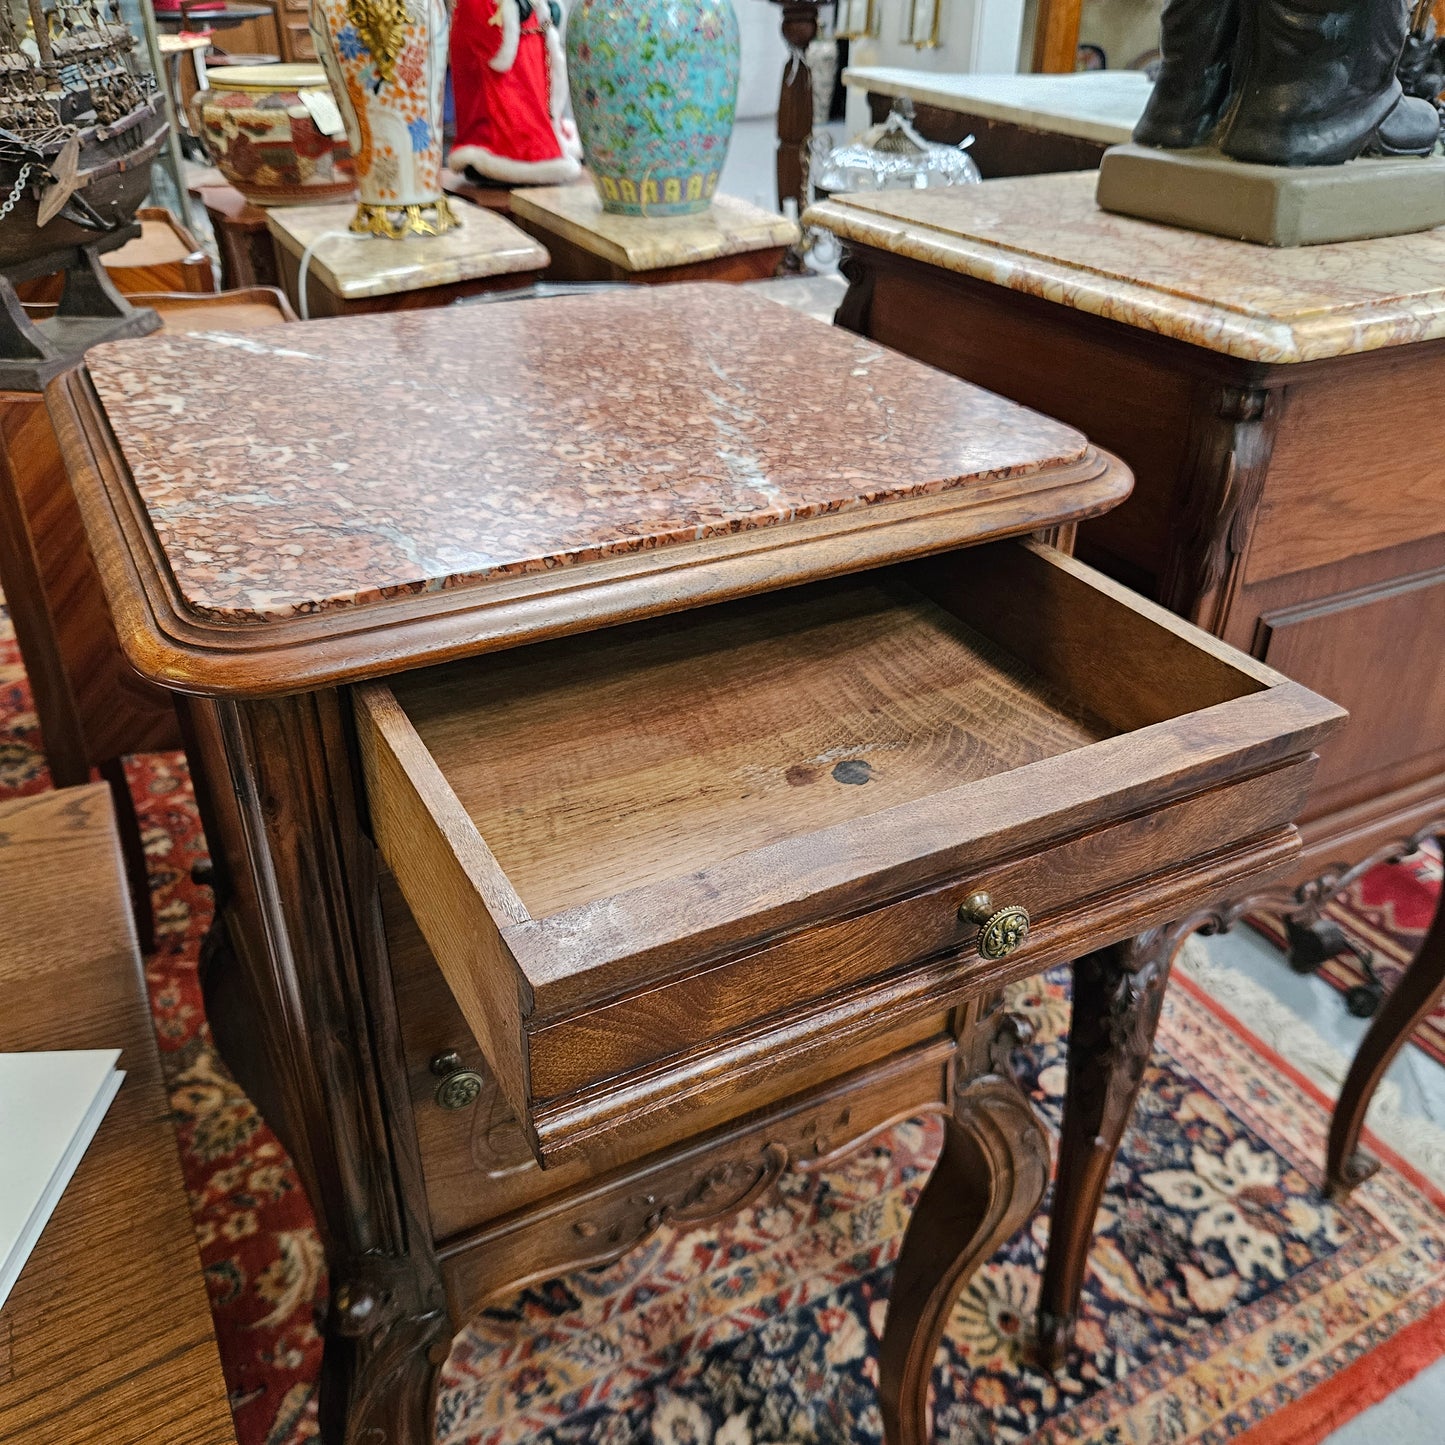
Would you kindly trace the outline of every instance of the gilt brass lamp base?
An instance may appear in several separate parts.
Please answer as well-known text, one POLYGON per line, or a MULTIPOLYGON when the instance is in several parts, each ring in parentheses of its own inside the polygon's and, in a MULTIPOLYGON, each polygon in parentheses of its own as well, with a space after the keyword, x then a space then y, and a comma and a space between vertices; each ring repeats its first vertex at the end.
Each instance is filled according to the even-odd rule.
POLYGON ((391 206, 360 203, 350 225, 350 231, 400 240, 408 235, 437 236, 457 227, 461 224, 444 196, 425 204, 391 206))
POLYGON ((1129 144, 1110 148, 1102 158, 1096 200, 1103 210, 1275 247, 1294 247, 1410 233, 1445 225, 1445 158, 1358 159, 1339 166, 1283 167, 1236 162, 1213 150, 1172 151, 1129 144))

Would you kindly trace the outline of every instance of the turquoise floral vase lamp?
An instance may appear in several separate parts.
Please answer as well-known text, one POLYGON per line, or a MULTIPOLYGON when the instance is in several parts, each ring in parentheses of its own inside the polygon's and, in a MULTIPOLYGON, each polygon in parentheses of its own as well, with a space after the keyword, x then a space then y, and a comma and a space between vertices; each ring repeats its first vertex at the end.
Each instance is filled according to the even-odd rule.
POLYGON ((686 215, 707 209, 716 190, 734 125, 739 71, 739 27, 731 0, 577 0, 568 19, 566 46, 573 109, 584 153, 605 211, 653 218, 686 215))

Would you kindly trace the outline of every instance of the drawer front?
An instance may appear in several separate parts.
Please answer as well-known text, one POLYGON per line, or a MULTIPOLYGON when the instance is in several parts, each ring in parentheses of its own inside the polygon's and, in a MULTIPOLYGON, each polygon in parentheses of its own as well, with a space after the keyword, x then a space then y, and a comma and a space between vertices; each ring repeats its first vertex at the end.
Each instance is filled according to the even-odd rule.
MULTIPOLYGON (((1157 875, 1292 818, 1302 804, 1313 766, 1306 762, 1097 830, 1024 858, 1002 862, 852 918, 800 932, 773 945, 583 1014, 534 1028, 530 1035, 532 1088, 538 1100, 566 1095, 681 1053, 702 1039, 721 1039, 735 1031, 930 958, 962 952, 957 967, 960 984, 988 971, 974 944, 976 925, 960 920, 959 908, 972 893, 987 891, 995 908, 1020 905, 1029 911, 1036 931, 1128 884, 1157 875)), ((1026 938, 1011 961, 1027 968, 1031 942, 1026 938)))
MULTIPOLYGON (((538 1167, 527 1139, 470 1032, 392 877, 382 876, 383 906, 405 1058, 435 1239, 447 1240, 563 1193, 711 1129, 728 1125, 741 1111, 736 1103, 663 1119, 615 1144, 600 1143, 544 1170, 538 1167), (452 1051, 482 1079, 480 1094, 464 1108, 445 1108, 437 1101, 438 1079, 431 1060, 452 1051)), ((936 1066, 921 1085, 916 1069, 906 1100, 889 1095, 888 1117, 946 1099, 945 1065, 953 1054, 948 1011, 939 1009, 908 1019, 881 1038, 832 1053, 823 1067, 759 1077, 757 1088, 742 1101, 746 1113, 784 1107, 787 1100, 871 1062, 930 1045, 936 1066)), ((827 1153, 881 1122, 875 1097, 849 1119, 830 1114, 815 1130, 809 1145, 812 1154, 827 1153)))

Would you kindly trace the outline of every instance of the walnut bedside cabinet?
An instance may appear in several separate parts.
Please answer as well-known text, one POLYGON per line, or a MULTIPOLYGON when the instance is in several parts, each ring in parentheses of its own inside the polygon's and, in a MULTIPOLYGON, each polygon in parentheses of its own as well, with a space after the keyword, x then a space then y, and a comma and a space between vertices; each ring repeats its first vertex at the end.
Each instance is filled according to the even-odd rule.
POLYGON ((138 669, 179 696, 216 867, 220 915, 206 985, 216 1039, 293 1152, 326 1240, 333 1292, 321 1391, 326 1437, 354 1445, 428 1441, 435 1381, 459 1322, 520 1284, 617 1257, 665 1221, 701 1221, 752 1200, 786 1168, 810 1166, 919 1111, 945 1115, 947 1141, 901 1250, 881 1353, 883 1415, 893 1445, 924 1441, 930 1365, 953 1301, 971 1271, 1036 1209, 1050 1170, 1046 1135, 1011 1078, 1000 989, 1057 962, 1080 958, 1044 1329, 1057 1348, 1068 1340, 1096 1204, 1143 1071, 1176 939, 1201 909, 1291 865, 1316 742, 1342 715, 1334 706, 1036 540, 1120 502, 1130 476, 1077 431, 733 287, 678 285, 518 303, 476 314, 449 310, 302 326, 236 389, 230 344, 201 334, 106 347, 49 392, 121 634, 138 669))
MULTIPOLYGON (((1290 915, 1298 965, 1318 964, 1335 946, 1319 916, 1326 903, 1370 867, 1445 832, 1445 509, 1445 415, 1433 400, 1445 387, 1445 231, 1280 250, 1106 214, 1094 205, 1094 175, 1024 176, 951 191, 853 198, 816 207, 811 218, 843 238, 850 290, 837 316, 844 326, 1079 426, 1136 473, 1135 494, 1116 511, 1079 529, 1079 556, 1349 709, 1352 723, 1328 748, 1300 823, 1305 846, 1284 888, 1233 900, 1235 916, 1259 905, 1290 915)), ((1367 1104, 1383 1069, 1445 990, 1445 909, 1437 926, 1365 1038, 1334 1115, 1327 1162, 1331 1189, 1345 1192, 1375 1167, 1356 1147, 1367 1104)))

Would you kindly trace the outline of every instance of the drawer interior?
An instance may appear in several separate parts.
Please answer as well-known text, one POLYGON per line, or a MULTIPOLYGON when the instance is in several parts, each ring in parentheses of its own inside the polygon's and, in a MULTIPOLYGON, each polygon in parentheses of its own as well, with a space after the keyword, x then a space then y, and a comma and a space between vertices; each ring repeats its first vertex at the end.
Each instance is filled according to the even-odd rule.
MULTIPOLYGON (((1153 702, 1115 659, 1045 645, 1045 601, 1020 573, 1029 553, 1009 542, 951 557, 949 566, 894 568, 412 674, 393 683, 395 697, 531 916, 541 917, 651 883, 695 873, 728 858, 1021 767, 1262 686, 1253 678, 1225 667, 1208 683, 1153 702)), ((1074 603, 1096 611, 1098 597, 1084 588, 1074 603)))
POLYGON ((1110 725, 1007 651, 896 576, 885 575, 779 594, 652 624, 555 643, 485 662, 444 668, 405 680, 394 690, 416 729, 533 917, 542 916, 645 884, 684 875, 738 854, 1086 745, 1114 732, 1110 725))

